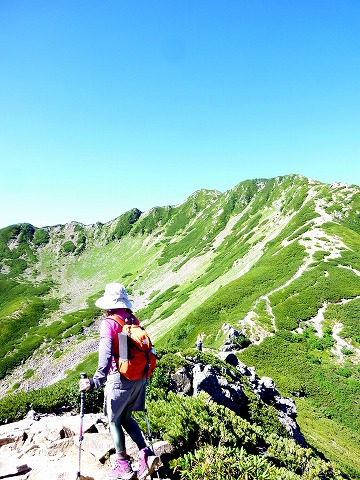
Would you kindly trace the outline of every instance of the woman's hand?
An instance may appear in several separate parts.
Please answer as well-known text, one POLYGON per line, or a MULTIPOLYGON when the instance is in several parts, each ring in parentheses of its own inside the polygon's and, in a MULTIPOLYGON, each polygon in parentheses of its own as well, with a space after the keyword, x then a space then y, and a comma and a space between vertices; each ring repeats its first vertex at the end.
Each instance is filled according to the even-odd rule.
POLYGON ((79 381, 79 391, 89 390, 90 388, 90 379, 88 378, 84 378, 79 381))

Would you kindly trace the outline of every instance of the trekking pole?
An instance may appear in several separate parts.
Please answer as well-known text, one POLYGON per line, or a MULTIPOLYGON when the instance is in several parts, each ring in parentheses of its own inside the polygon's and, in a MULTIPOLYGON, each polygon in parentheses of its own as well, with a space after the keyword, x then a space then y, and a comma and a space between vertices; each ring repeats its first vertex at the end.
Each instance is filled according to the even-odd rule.
MULTIPOLYGON (((81 391, 80 394, 80 420, 79 437, 79 441, 78 462, 78 466, 77 479, 81 478, 80 472, 81 462, 81 449, 83 437, 83 419, 84 415, 85 399, 85 391, 81 391)), ((81 379, 85 379, 87 377, 86 373, 81 373, 80 376, 81 379)))
MULTIPOLYGON (((152 452, 153 450, 153 439, 150 427, 149 419, 148 417, 147 410, 145 407, 144 411, 145 419, 147 427, 148 437, 152 452)), ((158 468, 158 464, 155 468, 157 475, 158 479, 160 478, 158 468)))
POLYGON ((151 446, 152 448, 153 442, 152 433, 151 433, 149 421, 146 407, 144 411, 145 419, 147 427, 148 438, 151 446))

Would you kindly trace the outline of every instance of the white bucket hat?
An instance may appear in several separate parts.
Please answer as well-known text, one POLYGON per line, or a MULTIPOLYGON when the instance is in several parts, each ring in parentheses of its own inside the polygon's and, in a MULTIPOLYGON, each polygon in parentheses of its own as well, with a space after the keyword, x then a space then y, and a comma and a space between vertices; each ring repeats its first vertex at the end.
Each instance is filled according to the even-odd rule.
POLYGON ((128 297, 128 295, 124 286, 118 283, 110 283, 105 286, 105 291, 103 296, 98 299, 95 303, 96 306, 101 309, 107 310, 121 308, 127 308, 131 309, 132 305, 128 297))

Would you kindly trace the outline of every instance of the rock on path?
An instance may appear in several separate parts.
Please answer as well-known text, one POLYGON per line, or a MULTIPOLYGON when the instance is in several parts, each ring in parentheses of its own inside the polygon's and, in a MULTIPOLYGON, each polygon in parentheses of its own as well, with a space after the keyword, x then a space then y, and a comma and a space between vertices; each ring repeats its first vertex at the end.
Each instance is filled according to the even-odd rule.
MULTIPOLYGON (((0 426, 0 479, 9 478, 20 480, 76 480, 79 469, 79 435, 80 417, 68 414, 61 416, 38 416, 34 415, 18 422, 0 426)), ((81 480, 108 480, 108 471, 111 466, 111 456, 114 451, 111 437, 101 415, 85 414, 83 421, 84 438, 81 443, 80 464, 81 480)), ((137 446, 127 437, 127 451, 134 463, 134 468, 137 468, 137 446)), ((153 445, 156 454, 160 456, 171 452, 171 446, 165 442, 158 442, 153 445)))

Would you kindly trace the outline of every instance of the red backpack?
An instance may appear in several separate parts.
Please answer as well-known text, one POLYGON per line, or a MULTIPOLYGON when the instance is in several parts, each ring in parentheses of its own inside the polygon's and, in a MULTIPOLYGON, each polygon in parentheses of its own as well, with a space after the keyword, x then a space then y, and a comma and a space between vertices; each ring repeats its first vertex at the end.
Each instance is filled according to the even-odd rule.
POLYGON ((129 324, 117 314, 109 316, 114 320, 118 322, 122 327, 122 331, 118 334, 119 340, 119 357, 115 358, 118 370, 120 373, 130 380, 138 380, 142 378, 149 378, 156 367, 156 353, 148 333, 142 326, 133 324, 135 316, 130 317, 125 320, 132 322, 129 324))

